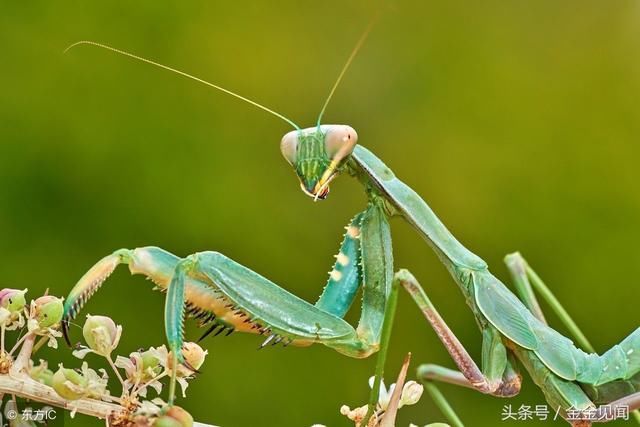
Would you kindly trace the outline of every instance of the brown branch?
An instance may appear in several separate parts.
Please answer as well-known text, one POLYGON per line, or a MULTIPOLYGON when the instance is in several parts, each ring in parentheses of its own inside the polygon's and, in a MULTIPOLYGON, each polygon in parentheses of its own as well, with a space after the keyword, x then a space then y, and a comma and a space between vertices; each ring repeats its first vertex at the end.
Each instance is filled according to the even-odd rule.
POLYGON ((72 401, 65 400, 56 393, 51 387, 36 381, 25 375, 5 374, 7 375, 0 375, 0 394, 12 394, 22 398, 43 403, 79 413, 102 419, 105 419, 113 415, 124 413, 125 409, 119 405, 94 399, 85 398, 72 401))

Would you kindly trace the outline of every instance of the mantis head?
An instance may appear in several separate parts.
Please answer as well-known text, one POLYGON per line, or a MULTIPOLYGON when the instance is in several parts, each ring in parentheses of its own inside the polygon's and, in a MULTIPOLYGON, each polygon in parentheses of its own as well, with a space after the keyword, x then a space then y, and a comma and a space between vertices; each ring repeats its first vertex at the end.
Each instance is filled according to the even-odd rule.
POLYGON ((316 200, 326 198, 329 192, 329 184, 340 172, 353 150, 357 142, 357 134, 352 127, 345 125, 324 125, 305 129, 291 131, 283 137, 280 147, 284 157, 294 169, 299 179, 303 192, 316 200))

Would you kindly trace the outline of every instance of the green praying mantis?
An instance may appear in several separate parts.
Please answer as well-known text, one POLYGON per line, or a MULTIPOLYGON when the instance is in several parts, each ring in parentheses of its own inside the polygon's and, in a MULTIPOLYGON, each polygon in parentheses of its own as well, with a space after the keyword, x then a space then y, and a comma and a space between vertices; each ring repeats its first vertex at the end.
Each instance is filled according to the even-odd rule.
MULTIPOLYGON (((458 241, 419 195, 400 179, 373 153, 358 143, 357 132, 348 125, 322 125, 322 116, 338 85, 369 32, 370 27, 360 39, 343 67, 322 108, 316 125, 305 129, 279 113, 236 93, 165 65, 95 42, 81 41, 68 48, 83 44, 97 46, 176 73, 238 98, 283 120, 295 128, 282 138, 280 146, 284 158, 294 169, 303 192, 315 200, 326 199, 330 184, 340 175, 350 175, 360 183, 367 197, 366 207, 349 222, 334 265, 323 291, 315 304, 304 301, 257 273, 218 252, 201 252, 182 258, 156 247, 119 250, 97 262, 77 283, 65 301, 63 330, 68 338, 68 325, 119 264, 126 264, 132 274, 143 274, 166 293, 164 326, 174 365, 182 362, 183 326, 185 315, 198 319, 206 331, 203 335, 239 332, 263 334, 266 338, 262 345, 275 344, 302 346, 320 343, 350 357, 363 358, 378 353, 368 413, 363 426, 373 414, 390 339, 399 288, 405 289, 416 303, 452 358, 458 370, 432 365, 421 365, 417 374, 424 380, 445 382, 471 388, 486 394, 507 397, 517 394, 522 386, 518 362, 524 367, 552 406, 564 416, 572 409, 587 413, 606 421, 612 418, 605 411, 624 406, 633 409, 640 407, 640 327, 602 355, 597 355, 546 286, 518 253, 505 258, 515 283, 516 295, 488 270, 487 264, 458 241), (394 217, 403 218, 423 237, 449 271, 475 318, 482 336, 482 364, 478 366, 439 314, 424 289, 408 270, 395 271, 389 222, 394 217), (541 293, 568 326, 587 353, 547 324, 533 290, 541 293), (361 288, 362 307, 358 324, 355 328, 343 319, 361 288)), ((431 389, 439 406, 453 425, 462 424, 436 389, 431 389)), ((175 382, 173 377, 169 393, 169 405, 174 402, 175 382)), ((588 425, 589 419, 574 422, 588 425)))

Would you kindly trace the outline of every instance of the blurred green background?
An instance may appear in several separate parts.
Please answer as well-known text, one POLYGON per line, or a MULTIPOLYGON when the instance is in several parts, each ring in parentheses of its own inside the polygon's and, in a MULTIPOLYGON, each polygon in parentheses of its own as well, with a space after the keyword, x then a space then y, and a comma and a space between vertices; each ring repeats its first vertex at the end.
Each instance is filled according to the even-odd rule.
MULTIPOLYGON (((188 71, 263 102, 304 126, 312 125, 327 93, 352 47, 377 8, 383 16, 330 104, 324 121, 351 124, 359 133, 360 141, 382 158, 397 174, 422 195, 460 240, 487 260, 498 277, 508 278, 501 257, 519 249, 552 287, 599 350, 606 350, 638 326, 637 241, 640 234, 639 146, 640 126, 640 4, 636 1, 581 1, 477 2, 393 1, 381 6, 367 1, 331 1, 315 2, 285 1, 276 2, 2 2, 0 17, 1 88, 0 115, 0 233, 1 283, 14 287, 28 287, 33 297, 48 288, 63 296, 95 261, 117 248, 157 244, 181 256, 207 249, 221 251, 313 303, 323 287, 346 222, 363 207, 364 197, 356 183, 346 177, 334 183, 329 200, 315 204, 302 194, 294 175, 279 153, 279 138, 289 130, 286 124, 241 102, 180 77, 95 48, 80 47, 63 56, 64 47, 83 38, 107 43, 188 71)), ((338 411, 342 404, 363 405, 375 360, 350 360, 325 347, 255 350, 261 341, 252 335, 206 340, 210 356, 183 405, 199 420, 224 426, 270 426, 349 425, 338 411)), ((163 299, 140 277, 131 278, 125 269, 117 272, 83 313, 109 314, 125 327, 120 353, 163 343, 162 319, 163 299)), ((404 222, 392 224, 397 267, 409 267, 426 287, 454 331, 479 361, 480 336, 460 293, 428 247, 404 222)), ((387 368, 388 383, 396 374, 405 353, 413 352, 414 367, 425 361, 453 366, 452 361, 408 297, 402 293, 387 368)), ((522 393, 510 402, 447 386, 441 387, 469 426, 520 425, 524 422, 499 422, 503 405, 543 405, 543 397, 527 378, 522 393)), ((401 410, 399 426, 444 420, 426 396, 418 405, 401 410)), ((197 339, 199 331, 190 322, 187 337, 197 339)))

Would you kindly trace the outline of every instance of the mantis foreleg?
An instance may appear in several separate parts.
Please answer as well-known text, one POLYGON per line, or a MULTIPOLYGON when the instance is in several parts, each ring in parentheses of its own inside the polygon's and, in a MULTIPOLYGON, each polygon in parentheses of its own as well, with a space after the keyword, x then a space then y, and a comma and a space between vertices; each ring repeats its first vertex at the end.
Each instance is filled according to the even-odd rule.
MULTIPOLYGON (((318 303, 314 306, 290 293, 251 270, 217 252, 201 252, 183 259, 159 248, 152 247, 119 250, 101 260, 84 275, 70 293, 65 306, 65 335, 68 321, 73 318, 119 264, 127 264, 132 273, 145 275, 167 293, 165 308, 165 328, 173 364, 182 363, 183 319, 185 312, 201 319, 203 324, 219 324, 230 332, 234 330, 264 334, 268 337, 264 344, 281 342, 305 345, 321 343, 349 356, 362 358, 380 350, 380 358, 376 367, 376 381, 380 381, 390 334, 397 292, 392 285, 393 261, 389 225, 381 203, 371 202, 365 210, 351 221, 328 283, 318 303), (351 304, 361 283, 365 283, 361 316, 356 330, 341 318, 351 304)), ((171 379, 169 403, 173 402, 175 377, 171 379)), ((376 402, 379 388, 373 387, 371 400, 376 402)))

